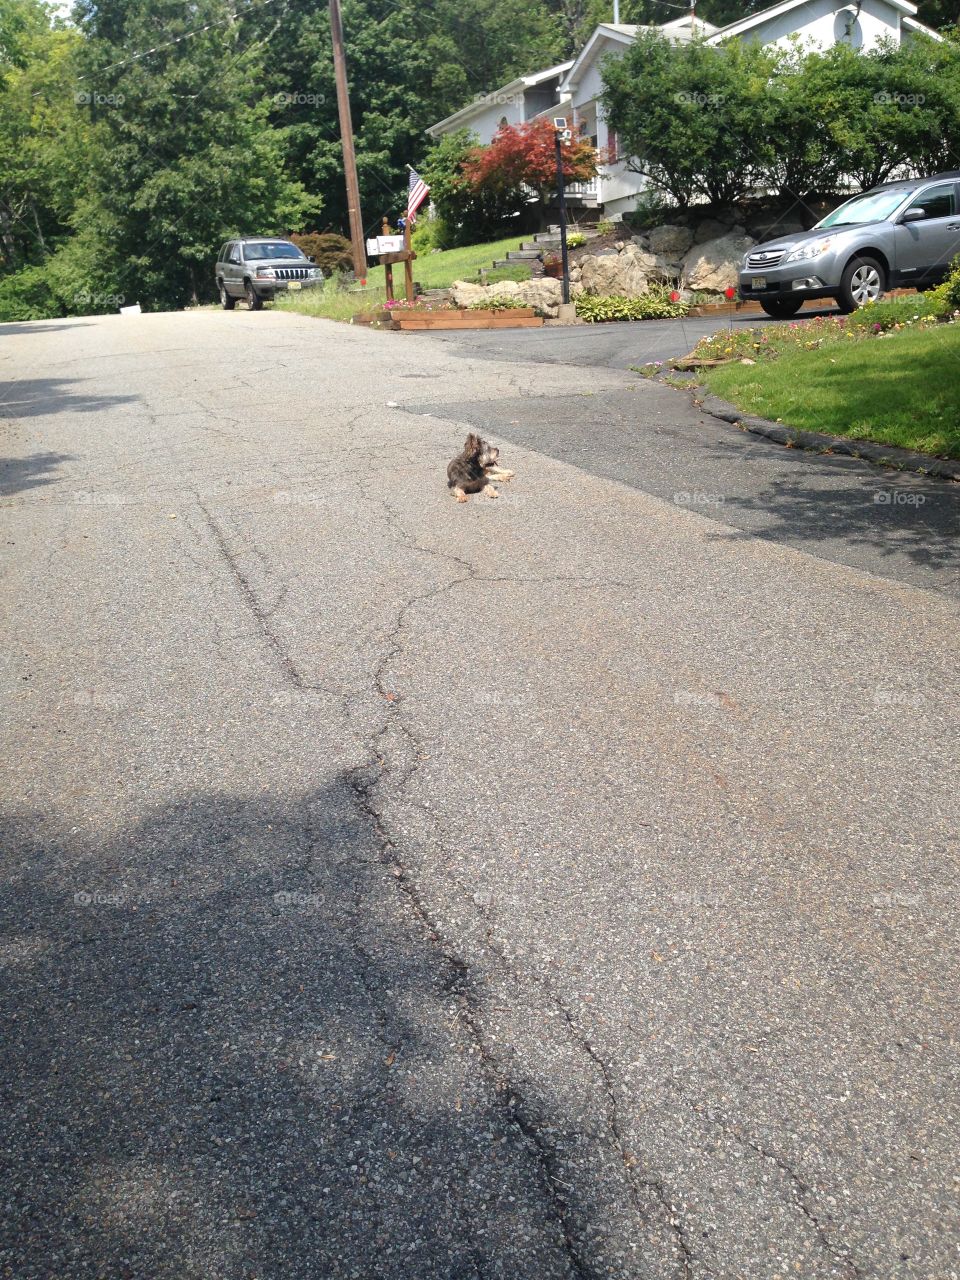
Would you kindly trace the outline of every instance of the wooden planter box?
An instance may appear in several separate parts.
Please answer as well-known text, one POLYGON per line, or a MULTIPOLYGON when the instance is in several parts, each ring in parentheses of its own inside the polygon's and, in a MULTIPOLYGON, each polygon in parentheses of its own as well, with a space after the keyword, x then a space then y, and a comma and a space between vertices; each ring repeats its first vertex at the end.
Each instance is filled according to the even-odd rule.
POLYGON ((364 325, 369 326, 375 324, 389 325, 392 320, 392 314, 390 310, 385 309, 377 311, 364 313, 359 313, 353 316, 351 322, 358 325, 364 325))
POLYGON ((543 325, 543 319, 535 314, 533 308, 515 308, 504 310, 443 310, 432 312, 392 312, 392 329, 399 331, 539 327, 543 325))

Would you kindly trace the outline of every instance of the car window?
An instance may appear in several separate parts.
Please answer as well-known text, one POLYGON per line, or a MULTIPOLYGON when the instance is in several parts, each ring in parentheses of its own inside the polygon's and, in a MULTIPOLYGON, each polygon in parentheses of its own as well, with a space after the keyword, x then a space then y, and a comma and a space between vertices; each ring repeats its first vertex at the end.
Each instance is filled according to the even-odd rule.
POLYGON ((280 241, 268 242, 264 241, 245 245, 244 252, 246 261, 272 259, 300 259, 305 256, 297 247, 290 242, 280 241))
POLYGON ((240 247, 234 243, 230 248, 227 260, 233 264, 239 264, 241 261, 240 247))
POLYGON ((952 216, 955 210, 955 197, 953 184, 946 184, 928 189, 911 202, 910 208, 924 208, 927 219, 952 216))
POLYGON ((847 225, 870 223, 888 218, 910 194, 909 189, 898 188, 890 191, 879 191, 855 197, 825 217, 817 224, 817 228, 837 227, 847 225))

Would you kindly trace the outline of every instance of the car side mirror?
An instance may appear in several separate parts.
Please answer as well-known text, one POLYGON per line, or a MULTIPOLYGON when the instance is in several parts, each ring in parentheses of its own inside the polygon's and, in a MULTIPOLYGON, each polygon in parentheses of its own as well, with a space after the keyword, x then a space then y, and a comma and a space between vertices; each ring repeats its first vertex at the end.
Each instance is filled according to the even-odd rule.
POLYGON ((309 261, 315 265, 317 260, 315 256, 309 256, 309 261))
POLYGON ((902 216, 901 220, 903 223, 916 222, 925 219, 927 215, 925 209, 918 207, 914 207, 906 210, 902 216))

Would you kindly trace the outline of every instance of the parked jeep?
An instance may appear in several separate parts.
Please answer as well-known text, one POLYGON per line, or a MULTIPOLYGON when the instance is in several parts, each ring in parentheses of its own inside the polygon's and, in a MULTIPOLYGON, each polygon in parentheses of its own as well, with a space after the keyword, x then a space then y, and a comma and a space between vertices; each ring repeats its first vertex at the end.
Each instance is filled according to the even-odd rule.
POLYGON ((227 241, 221 249, 216 264, 216 282, 222 308, 232 310, 238 299, 245 297, 250 310, 260 310, 265 301, 272 300, 278 291, 298 291, 305 288, 322 287, 324 278, 321 270, 290 241, 275 238, 258 237, 227 241))
POLYGON ((742 298, 758 301, 767 314, 780 319, 793 315, 807 299, 833 298, 844 313, 881 297, 885 291, 897 287, 931 288, 947 275, 952 260, 960 251, 960 171, 950 171, 930 177, 889 182, 856 196, 825 217, 811 230, 756 246, 745 255, 740 268, 739 289, 742 298))

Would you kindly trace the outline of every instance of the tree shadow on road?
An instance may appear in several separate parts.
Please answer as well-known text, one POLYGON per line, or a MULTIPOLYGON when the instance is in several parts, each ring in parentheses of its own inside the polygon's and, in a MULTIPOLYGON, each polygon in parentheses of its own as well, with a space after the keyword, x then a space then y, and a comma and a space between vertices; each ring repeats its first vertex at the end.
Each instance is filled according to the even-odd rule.
POLYGON ((54 472, 63 463, 75 460, 75 455, 53 452, 33 453, 23 458, 9 457, 0 458, 0 496, 11 496, 22 491, 55 483, 57 479, 54 472))
POLYGON ((807 473, 770 481, 753 492, 725 492, 718 516, 738 524, 737 515, 748 517, 751 527, 732 534, 714 535, 723 539, 761 537, 794 545, 840 543, 865 550, 882 560, 902 555, 918 566, 960 573, 960 486, 915 475, 880 472, 854 460, 811 458, 804 455, 796 459, 798 467, 812 469, 807 473))
POLYGON ((3 994, 9 1199, 17 1205, 0 1229, 0 1272, 19 1277, 122 1277, 178 1280, 371 1277, 424 1280, 499 1275, 535 1280, 572 1275, 570 1258, 541 1165, 483 1065, 464 1013, 463 981, 414 916, 366 823, 360 821, 349 782, 342 778, 293 802, 194 793, 102 838, 54 828, 53 816, 26 812, 2 823, 9 870, 0 918, 0 950, 7 976, 3 994))
POLYGON ((87 327, 87 322, 69 322, 60 323, 21 321, 0 324, 0 337, 10 337, 18 335, 31 334, 64 330, 68 329, 73 330, 80 328, 87 327))
POLYGON ((75 413, 97 412, 122 404, 137 402, 138 397, 131 395, 107 395, 72 392, 67 388, 81 385, 80 379, 45 378, 41 379, 11 379, 0 383, 0 419, 23 419, 33 417, 45 417, 64 412, 75 413))

